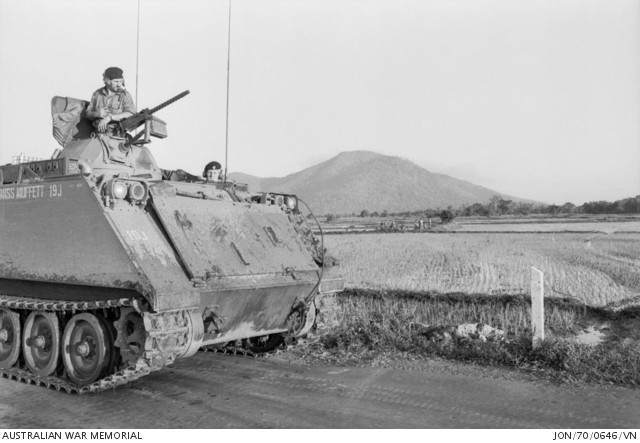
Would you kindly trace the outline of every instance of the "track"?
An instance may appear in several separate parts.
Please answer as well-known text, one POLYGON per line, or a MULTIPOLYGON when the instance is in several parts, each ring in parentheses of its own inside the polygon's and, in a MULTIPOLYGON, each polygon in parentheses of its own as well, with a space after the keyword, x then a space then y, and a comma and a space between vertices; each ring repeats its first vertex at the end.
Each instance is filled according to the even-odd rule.
MULTIPOLYGON (((143 348, 139 356, 134 359, 129 366, 83 386, 76 385, 56 369, 49 375, 38 375, 25 369, 24 364, 18 364, 9 368, 0 368, 0 377, 23 382, 70 393, 82 394, 107 390, 123 385, 162 368, 164 365, 172 363, 179 354, 184 351, 186 344, 185 335, 188 329, 181 311, 158 314, 143 313, 147 335, 143 348)), ((87 302, 47 301, 0 295, 0 308, 8 308, 25 312, 78 313, 102 311, 107 312, 111 310, 131 307, 136 305, 137 301, 132 299, 122 299, 109 301, 87 302)))
POLYGON ((397 369, 351 368, 295 365, 273 356, 258 359, 199 352, 191 358, 178 360, 172 365, 117 389, 84 396, 61 396, 57 392, 0 379, 0 391, 6 394, 0 397, 0 426, 10 428, 116 428, 123 429, 160 428, 489 428, 621 429, 637 428, 639 424, 640 391, 620 388, 570 388, 522 379, 510 380, 397 369))
MULTIPOLYGON (((11 367, 0 367, 0 377, 65 392, 69 394, 79 394, 94 393, 116 388, 158 370, 171 363, 191 346, 189 342, 189 316, 183 311, 154 314, 143 312, 136 314, 138 301, 134 299, 123 299, 107 301, 88 302, 48 301, 0 295, 0 318, 8 313, 1 308, 10 309, 14 312, 23 312, 23 317, 32 312, 43 313, 61 313, 69 315, 102 311, 105 317, 114 315, 114 310, 122 310, 117 315, 121 319, 114 322, 112 345, 119 346, 113 348, 115 353, 122 349, 127 349, 126 315, 135 314, 144 324, 144 332, 134 331, 132 337, 143 344, 138 354, 128 358, 126 352, 127 361, 118 360, 121 368, 110 373, 92 383, 80 386, 72 382, 67 375, 68 368, 62 369, 62 362, 45 374, 37 374, 27 369, 24 362, 24 357, 11 367)), ((206 352, 254 357, 265 357, 267 352, 254 352, 246 347, 228 343, 225 347, 205 346, 199 350, 206 352)), ((7 350, 7 336, 1 344, 6 346, 1 349, 7 350)), ((296 340, 290 337, 291 344, 295 344, 296 340)), ((105 325, 109 321, 104 319, 105 325)))

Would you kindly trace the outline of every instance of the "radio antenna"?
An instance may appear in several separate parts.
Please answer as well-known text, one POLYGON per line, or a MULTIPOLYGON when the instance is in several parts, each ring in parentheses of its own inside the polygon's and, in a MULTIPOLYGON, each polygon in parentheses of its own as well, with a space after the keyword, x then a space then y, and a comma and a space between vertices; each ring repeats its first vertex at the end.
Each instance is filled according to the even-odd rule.
POLYGON ((227 179, 228 152, 229 123, 229 92, 230 70, 230 53, 231 19, 231 0, 229 0, 229 6, 228 29, 228 56, 227 71, 226 110, 226 124, 225 147, 225 164, 224 177, 223 182, 226 183, 227 179))
POLYGON ((137 37, 136 58, 136 95, 135 106, 138 106, 138 71, 139 49, 139 40, 140 18, 140 0, 138 0, 137 27, 137 37))

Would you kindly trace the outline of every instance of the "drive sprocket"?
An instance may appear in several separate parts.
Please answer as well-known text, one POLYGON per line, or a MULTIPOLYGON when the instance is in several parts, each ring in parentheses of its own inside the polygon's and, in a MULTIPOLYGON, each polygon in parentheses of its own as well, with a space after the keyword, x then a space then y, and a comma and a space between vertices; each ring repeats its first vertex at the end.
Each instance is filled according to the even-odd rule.
POLYGON ((123 366, 126 367, 134 364, 144 352, 145 348, 145 344, 147 337, 142 316, 133 307, 121 308, 120 318, 114 323, 117 333, 116 335, 115 346, 119 348, 123 366))

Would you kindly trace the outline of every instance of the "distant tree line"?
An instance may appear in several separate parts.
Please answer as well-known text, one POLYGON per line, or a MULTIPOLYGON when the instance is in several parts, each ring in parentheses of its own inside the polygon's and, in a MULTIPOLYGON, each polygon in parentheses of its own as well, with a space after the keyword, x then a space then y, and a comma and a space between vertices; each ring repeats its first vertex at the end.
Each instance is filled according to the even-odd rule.
MULTIPOLYGON (((560 205, 549 205, 520 202, 505 199, 499 196, 493 196, 488 203, 476 203, 469 205, 464 205, 456 209, 449 205, 446 209, 440 208, 398 212, 391 213, 387 210, 370 212, 364 208, 359 214, 343 214, 344 216, 377 217, 436 217, 445 218, 449 221, 458 216, 486 216, 511 215, 548 214, 552 215, 568 214, 640 214, 640 194, 639 196, 618 200, 613 202, 603 201, 588 202, 578 206, 570 202, 560 205)), ((326 214, 333 220, 341 216, 337 214, 326 214)))

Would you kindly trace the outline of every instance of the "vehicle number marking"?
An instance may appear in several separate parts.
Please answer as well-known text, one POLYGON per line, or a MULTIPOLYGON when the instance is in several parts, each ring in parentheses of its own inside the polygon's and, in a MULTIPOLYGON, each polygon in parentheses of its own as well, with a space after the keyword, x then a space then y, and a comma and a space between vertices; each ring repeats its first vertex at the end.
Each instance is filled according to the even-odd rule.
MULTIPOLYGON (((1 187, 0 191, 0 200, 34 199, 45 198, 47 194, 45 185, 32 185, 28 186, 1 187)), ((63 184, 48 184, 48 197, 62 197, 63 184)))
POLYGON ((62 196, 62 185, 52 184, 49 188, 50 193, 50 197, 58 197, 62 196))
POLYGON ((129 237, 131 241, 138 241, 143 240, 141 241, 145 241, 149 240, 144 231, 139 232, 135 230, 130 230, 132 231, 126 231, 126 233, 129 237))

